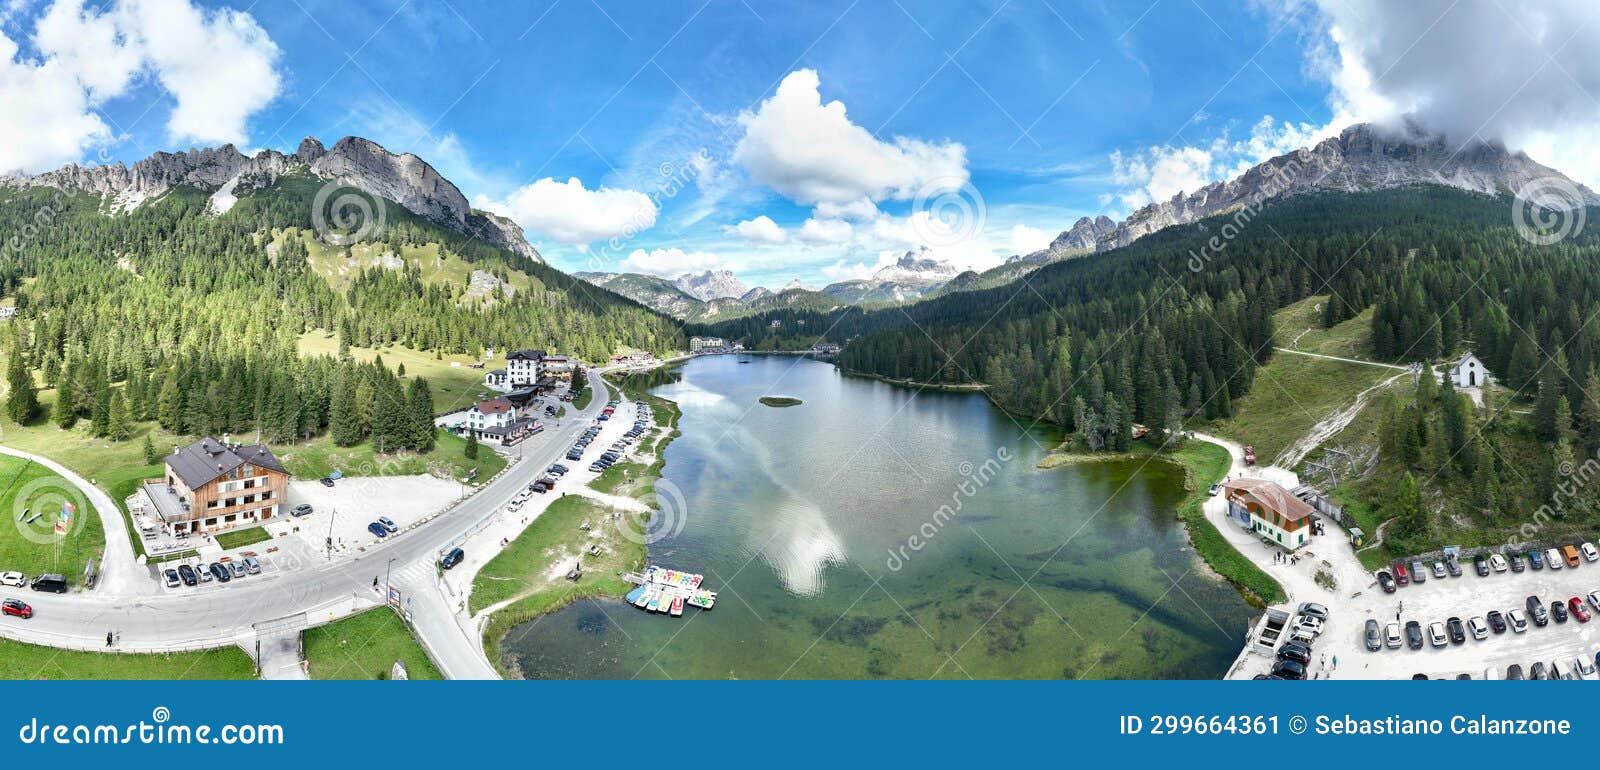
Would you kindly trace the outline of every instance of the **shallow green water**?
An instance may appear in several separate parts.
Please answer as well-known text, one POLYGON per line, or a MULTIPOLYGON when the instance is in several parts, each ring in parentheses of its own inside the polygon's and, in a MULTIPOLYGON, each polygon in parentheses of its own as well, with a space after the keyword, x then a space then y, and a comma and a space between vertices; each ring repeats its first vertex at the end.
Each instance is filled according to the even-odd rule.
POLYGON ((1164 463, 1116 462, 1038 471, 1035 462, 1059 438, 1052 431, 1020 424, 975 395, 922 392, 838 374, 832 365, 798 358, 716 356, 688 362, 679 381, 652 389, 682 406, 681 436, 668 449, 665 477, 681 494, 654 523, 663 538, 650 547, 653 563, 703 573, 720 600, 714 611, 687 610, 683 619, 645 613, 617 600, 586 601, 511 630, 504 647, 529 678, 1210 678, 1220 676, 1237 652, 1251 610, 1230 586, 1201 574, 1174 511, 1182 496, 1180 471, 1164 463), (803 405, 778 409, 758 404, 760 395, 798 396, 803 405))

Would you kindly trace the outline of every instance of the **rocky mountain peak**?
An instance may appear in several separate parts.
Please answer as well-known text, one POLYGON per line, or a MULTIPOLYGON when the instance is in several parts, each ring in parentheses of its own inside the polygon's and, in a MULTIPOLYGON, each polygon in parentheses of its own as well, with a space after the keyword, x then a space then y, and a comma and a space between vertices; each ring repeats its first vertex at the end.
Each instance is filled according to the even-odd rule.
POLYGON ((739 298, 748 292, 749 288, 728 270, 708 270, 701 275, 684 273, 672 282, 675 286, 686 293, 702 301, 708 301, 720 298, 739 298))
MULTIPOLYGON (((1394 127, 1357 123, 1309 148, 1302 148, 1254 166, 1234 179, 1221 181, 1144 206, 1118 224, 1104 216, 1081 219, 1041 251, 1007 260, 1041 264, 1056 260, 1120 247, 1168 226, 1185 224, 1239 208, 1304 194, 1325 191, 1355 192, 1431 184, 1493 195, 1517 193, 1533 181, 1555 179, 1577 191, 1589 203, 1600 203, 1600 196, 1520 152, 1509 151, 1502 143, 1477 140, 1455 144, 1409 121, 1394 127)), ((1546 205, 1571 204, 1562 200, 1538 200, 1546 205)))
POLYGON ((873 274, 873 280, 912 283, 944 282, 958 274, 959 270, 949 263, 932 257, 931 252, 926 246, 915 250, 907 251, 892 264, 881 268, 873 274))
POLYGON ((295 153, 295 157, 302 162, 308 164, 314 163, 320 157, 326 153, 326 149, 320 140, 315 137, 307 136, 300 143, 295 153))

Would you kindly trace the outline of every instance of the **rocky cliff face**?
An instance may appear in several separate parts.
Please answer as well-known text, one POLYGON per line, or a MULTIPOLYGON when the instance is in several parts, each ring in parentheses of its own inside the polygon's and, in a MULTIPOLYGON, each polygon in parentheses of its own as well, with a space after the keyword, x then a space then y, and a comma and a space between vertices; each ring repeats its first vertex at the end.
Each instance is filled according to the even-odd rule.
POLYGON ((473 210, 460 190, 423 160, 412 154, 395 155, 374 142, 357 137, 345 137, 328 150, 316 139, 308 136, 290 156, 269 149, 247 157, 231 145, 176 153, 159 152, 128 167, 120 163, 87 167, 71 166, 33 176, 19 175, 0 177, 0 186, 16 188, 48 187, 100 195, 111 213, 125 212, 182 184, 212 192, 212 211, 225 213, 240 196, 269 187, 287 173, 303 169, 321 179, 354 187, 397 204, 412 212, 460 233, 476 236, 532 260, 543 261, 515 224, 506 218, 473 210))
POLYGON ((725 298, 739 298, 748 292, 749 288, 727 270, 707 271, 701 275, 687 274, 678 277, 673 283, 680 290, 702 301, 725 298))
MULTIPOLYGON (((1476 141, 1458 147, 1413 125, 1392 129, 1359 123, 1316 145, 1265 161, 1232 180, 1217 183, 1140 208, 1119 224, 1106 217, 1082 218, 1044 250, 1008 260, 1039 264, 1123 246, 1160 229, 1296 195, 1324 191, 1354 192, 1431 184, 1489 194, 1514 195, 1530 183, 1553 179, 1578 191, 1588 204, 1600 203, 1600 196, 1519 152, 1511 152, 1498 143, 1476 141)), ((1554 206, 1568 203, 1549 195, 1540 195, 1534 202, 1554 206)))

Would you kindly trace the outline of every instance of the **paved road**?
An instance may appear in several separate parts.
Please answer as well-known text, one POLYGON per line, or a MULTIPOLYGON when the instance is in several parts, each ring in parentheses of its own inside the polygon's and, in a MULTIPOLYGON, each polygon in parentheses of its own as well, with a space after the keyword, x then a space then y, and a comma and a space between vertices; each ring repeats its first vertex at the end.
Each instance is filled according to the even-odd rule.
MULTIPOLYGON (((431 567, 440 549, 464 536, 480 521, 493 514, 555 462, 610 398, 602 377, 589 378, 595 394, 588 407, 563 419, 561 427, 542 436, 536 447, 524 447, 525 456, 481 490, 420 527, 372 547, 360 555, 267 575, 253 576, 218 590, 142 595, 134 577, 119 566, 113 578, 96 591, 63 595, 22 592, 37 612, 32 621, 0 620, 0 636, 41 644, 80 649, 104 649, 106 632, 118 634, 117 648, 126 651, 163 651, 241 645, 253 648, 256 635, 252 624, 304 614, 313 626, 380 604, 372 582, 389 571, 409 576, 403 586, 412 598, 410 609, 419 634, 448 677, 495 677, 477 642, 458 632, 446 602, 433 603, 428 591, 438 594, 431 567)), ((118 510, 104 494, 60 466, 42 461, 85 489, 102 513, 110 553, 125 552, 131 565, 131 545, 118 510)), ((140 571, 137 580, 154 585, 145 568, 132 565, 140 571)))
MULTIPOLYGON (((0 453, 30 460, 55 472, 74 485, 88 500, 101 520, 106 542, 105 555, 100 565, 99 589, 104 592, 124 595, 157 593, 159 587, 148 581, 148 569, 136 563, 127 527, 119 508, 103 491, 63 465, 44 457, 8 447, 0 446, 0 453)), ((74 580, 80 576, 68 576, 74 580)))

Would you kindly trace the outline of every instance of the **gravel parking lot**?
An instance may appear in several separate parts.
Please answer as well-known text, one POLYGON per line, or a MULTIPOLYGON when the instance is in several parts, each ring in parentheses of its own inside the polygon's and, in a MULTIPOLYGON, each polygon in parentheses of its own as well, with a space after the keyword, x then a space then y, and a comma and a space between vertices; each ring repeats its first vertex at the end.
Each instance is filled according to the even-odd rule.
POLYGON ((473 489, 456 481, 425 475, 406 476, 358 477, 341 479, 332 487, 326 487, 316 480, 291 481, 286 495, 286 512, 281 519, 265 526, 276 536, 287 534, 310 546, 318 555, 324 552, 326 537, 333 537, 335 556, 352 553, 358 548, 375 543, 377 539, 366 527, 380 516, 389 516, 399 528, 397 536, 443 511, 473 489), (313 514, 301 517, 288 516, 287 510, 303 503, 313 505, 313 514))
MULTIPOLYGON (((1587 597, 1590 592, 1600 590, 1600 563, 1584 561, 1579 567, 1495 573, 1479 578, 1469 560, 1462 564, 1462 577, 1435 578, 1430 574, 1425 582, 1402 587, 1392 594, 1383 593, 1374 577, 1367 586, 1354 587, 1351 595, 1325 601, 1332 617, 1314 645, 1312 672, 1325 678, 1364 679, 1408 679, 1419 673, 1434 678, 1455 678, 1462 673, 1481 680, 1491 668, 1502 679, 1508 666, 1519 663, 1526 675, 1533 663, 1558 661, 1570 671, 1573 658, 1582 657, 1593 663, 1600 648, 1600 617, 1583 623, 1574 618, 1540 627, 1530 621, 1524 634, 1509 630, 1477 641, 1468 630, 1466 642, 1435 649, 1426 639, 1428 625, 1456 616, 1464 622, 1492 611, 1524 610, 1527 596, 1536 595, 1547 610, 1551 602, 1587 597), (1365 622, 1370 617, 1383 626, 1399 621, 1402 632, 1406 621, 1416 620, 1423 626, 1425 639, 1423 649, 1399 648, 1367 652, 1364 641, 1365 622)), ((1233 676, 1240 679, 1267 671, 1271 662, 1267 657, 1253 656, 1233 676)))

